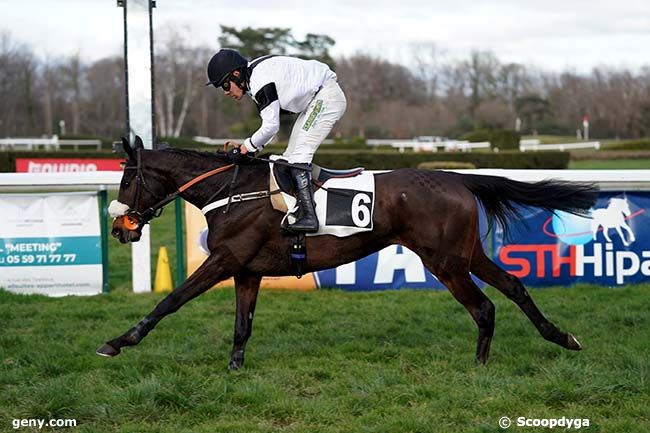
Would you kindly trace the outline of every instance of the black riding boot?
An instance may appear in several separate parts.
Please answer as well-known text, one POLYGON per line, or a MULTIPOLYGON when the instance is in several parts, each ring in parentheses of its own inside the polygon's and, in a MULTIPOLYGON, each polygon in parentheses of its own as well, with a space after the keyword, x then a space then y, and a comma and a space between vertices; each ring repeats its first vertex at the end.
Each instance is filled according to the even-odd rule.
MULTIPOLYGON (((315 212, 315 208, 313 200, 313 192, 311 182, 311 171, 295 168, 291 168, 291 175, 296 188, 297 202, 300 209, 299 213, 300 218, 292 224, 287 225, 288 230, 310 233, 318 232, 318 220, 315 212)), ((303 163, 301 166, 308 169, 311 166, 303 163)))

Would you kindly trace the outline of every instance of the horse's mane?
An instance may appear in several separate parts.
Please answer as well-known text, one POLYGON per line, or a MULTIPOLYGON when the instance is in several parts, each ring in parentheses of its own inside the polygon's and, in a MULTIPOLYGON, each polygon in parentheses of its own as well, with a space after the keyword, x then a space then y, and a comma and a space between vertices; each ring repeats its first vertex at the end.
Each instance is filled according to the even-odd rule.
MULTIPOLYGON (((220 162, 229 162, 224 152, 219 152, 201 151, 189 149, 171 148, 167 148, 160 151, 162 152, 180 157, 190 157, 199 158, 208 161, 212 160, 220 162)), ((250 160, 247 165, 267 164, 266 161, 260 160, 250 160)), ((268 154, 264 154, 260 157, 268 157, 268 154)))

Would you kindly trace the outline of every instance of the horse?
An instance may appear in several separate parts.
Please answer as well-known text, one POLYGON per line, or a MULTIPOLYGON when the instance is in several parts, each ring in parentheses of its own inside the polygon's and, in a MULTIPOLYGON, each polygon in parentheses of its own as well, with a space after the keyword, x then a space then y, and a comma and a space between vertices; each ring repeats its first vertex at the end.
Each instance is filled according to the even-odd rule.
MULTIPOLYGON (((572 334, 562 331, 545 317, 519 279, 500 268, 484 254, 479 231, 479 202, 490 221, 506 228, 508 219, 519 216, 521 209, 518 205, 583 214, 593 206, 597 196, 597 188, 589 184, 575 184, 554 180, 526 183, 500 177, 403 168, 375 174, 375 204, 372 230, 345 237, 326 235, 305 237, 307 255, 305 273, 331 268, 354 261, 393 244, 403 245, 418 254, 426 268, 444 284, 455 299, 464 306, 479 328, 475 359, 481 364, 487 363, 495 324, 495 306, 470 277, 470 272, 497 289, 518 306, 534 325, 543 338, 569 350, 581 350, 581 345, 572 334)), ((225 279, 234 277, 236 305, 234 334, 228 369, 237 369, 243 366, 246 346, 251 334, 261 276, 291 276, 290 238, 280 227, 284 214, 274 210, 268 198, 243 202, 232 202, 226 213, 221 209, 207 212, 209 257, 194 273, 161 300, 150 313, 129 330, 99 347, 96 354, 109 357, 118 355, 124 347, 136 345, 165 317, 225 279)), ((114 220, 111 233, 123 244, 140 240, 142 227, 166 204, 178 196, 201 209, 207 202, 239 193, 269 189, 269 161, 252 159, 246 164, 232 165, 224 152, 204 152, 177 149, 145 150, 137 137, 133 145, 122 139, 127 158, 116 205, 124 214, 114 220)))
POLYGON ((627 198, 611 198, 607 207, 603 209, 597 209, 592 212, 591 230, 593 233, 593 240, 596 240, 598 231, 602 225, 603 229, 603 235, 608 243, 612 242, 608 234, 609 229, 615 228, 621 240, 626 247, 635 241, 635 236, 632 230, 626 222, 626 217, 630 216, 631 212, 627 198), (625 229, 629 236, 628 241, 623 234, 621 228, 625 229))

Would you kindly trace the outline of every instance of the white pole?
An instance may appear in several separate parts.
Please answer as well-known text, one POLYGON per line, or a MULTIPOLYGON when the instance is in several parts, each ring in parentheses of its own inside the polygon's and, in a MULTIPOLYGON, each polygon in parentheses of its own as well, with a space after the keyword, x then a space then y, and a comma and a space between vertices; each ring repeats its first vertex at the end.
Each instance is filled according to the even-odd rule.
MULTIPOLYGON (((118 4, 124 7, 126 88, 127 92, 127 128, 133 144, 136 134, 142 138, 145 149, 152 149, 154 140, 152 60, 153 54, 152 17, 152 7, 156 4, 150 0, 118 0, 118 4)), ((141 240, 132 244, 132 279, 133 291, 138 293, 151 291, 151 269, 150 232, 148 224, 143 230, 141 240)))

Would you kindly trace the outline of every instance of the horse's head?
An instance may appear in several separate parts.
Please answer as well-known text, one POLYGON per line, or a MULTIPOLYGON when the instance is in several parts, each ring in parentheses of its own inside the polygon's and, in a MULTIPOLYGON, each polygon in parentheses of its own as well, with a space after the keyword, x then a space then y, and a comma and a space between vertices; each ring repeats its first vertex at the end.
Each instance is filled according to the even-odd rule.
POLYGON ((122 144, 127 156, 126 162, 117 200, 113 201, 109 207, 109 213, 114 219, 111 234, 122 243, 135 242, 140 240, 143 228, 150 218, 146 211, 166 196, 167 192, 165 186, 164 179, 145 163, 146 156, 150 151, 145 151, 141 138, 137 136, 133 147, 126 138, 122 138, 122 144))
POLYGON ((621 209, 625 216, 627 217, 631 215, 631 211, 627 200, 626 198, 621 201, 623 201, 623 205, 621 209))
POLYGON ((610 206, 620 211, 627 217, 631 215, 631 212, 627 198, 612 198, 610 201, 610 206))

